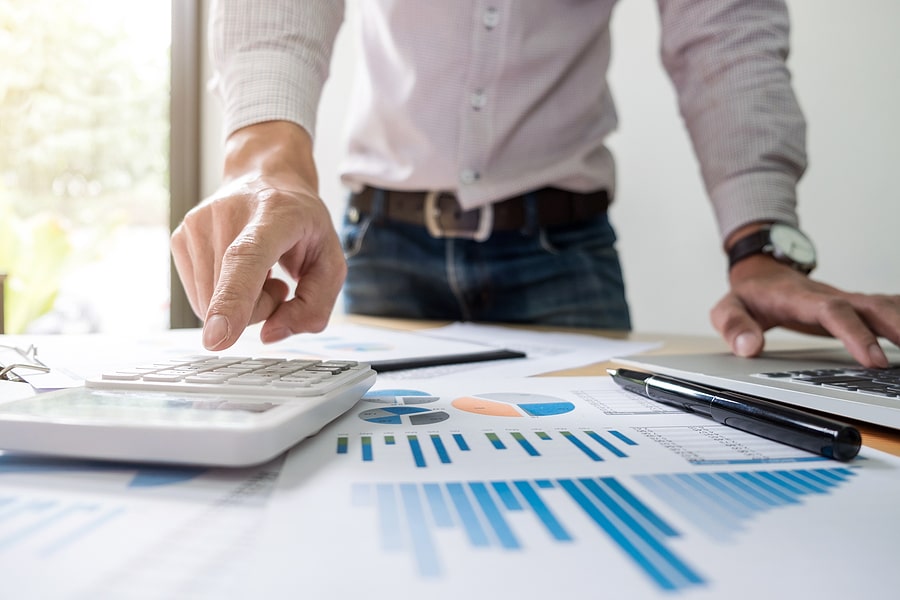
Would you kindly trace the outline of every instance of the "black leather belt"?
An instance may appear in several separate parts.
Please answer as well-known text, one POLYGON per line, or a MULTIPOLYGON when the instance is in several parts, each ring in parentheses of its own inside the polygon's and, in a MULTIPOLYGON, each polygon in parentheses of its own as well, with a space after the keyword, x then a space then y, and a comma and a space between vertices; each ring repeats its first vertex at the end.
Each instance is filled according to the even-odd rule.
POLYGON ((373 214, 375 221, 389 220, 425 227, 433 237, 452 237, 485 241, 493 231, 518 231, 532 233, 543 227, 555 227, 582 223, 606 212, 609 206, 609 196, 605 190, 589 193, 578 193, 555 188, 545 188, 467 211, 463 210, 454 194, 447 192, 391 191, 367 187, 350 197, 348 215, 351 220, 373 214))

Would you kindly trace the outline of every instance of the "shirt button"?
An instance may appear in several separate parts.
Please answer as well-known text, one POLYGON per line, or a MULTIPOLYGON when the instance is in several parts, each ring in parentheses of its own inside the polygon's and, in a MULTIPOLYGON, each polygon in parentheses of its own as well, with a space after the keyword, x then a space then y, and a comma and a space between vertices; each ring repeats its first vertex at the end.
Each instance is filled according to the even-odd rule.
POLYGON ((472 93, 470 99, 471 107, 476 110, 480 110, 486 105, 487 101, 487 97, 483 90, 477 90, 472 93))
POLYGON ((474 183, 479 179, 480 175, 477 171, 470 169, 463 169, 459 175, 460 182, 467 185, 474 183))
POLYGON ((497 8, 493 7, 488 7, 485 11, 483 15, 483 23, 486 29, 490 30, 494 28, 499 24, 500 18, 499 12, 497 8))

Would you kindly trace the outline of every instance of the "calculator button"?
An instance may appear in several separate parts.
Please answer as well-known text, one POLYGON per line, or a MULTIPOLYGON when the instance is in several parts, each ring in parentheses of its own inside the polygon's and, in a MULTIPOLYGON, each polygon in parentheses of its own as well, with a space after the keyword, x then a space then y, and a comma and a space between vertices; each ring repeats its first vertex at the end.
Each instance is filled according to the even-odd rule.
POLYGON ((90 387, 184 393, 191 392, 210 394, 240 395, 246 397, 264 397, 268 395, 276 397, 311 398, 330 393, 371 374, 371 369, 367 364, 341 360, 286 359, 207 356, 160 361, 152 365, 110 371, 99 379, 90 380, 85 383, 90 387))
POLYGON ((184 381, 188 383, 204 383, 208 384, 225 382, 230 376, 228 374, 216 373, 199 373, 197 374, 188 376, 184 378, 184 381))
POLYGON ((227 383, 233 385, 265 385, 270 383, 273 378, 266 376, 258 376, 250 374, 248 375, 243 375, 231 378, 227 380, 227 383))
POLYGON ((142 371, 118 371, 114 372, 102 373, 102 379, 107 380, 132 381, 139 380, 144 372, 142 371))
POLYGON ((183 374, 179 373, 163 372, 154 372, 152 373, 146 373, 142 379, 149 382, 177 382, 183 380, 183 374))
POLYGON ((306 371, 317 373, 325 373, 335 375, 341 373, 342 369, 339 367, 330 367, 322 365, 316 365, 318 366, 307 367, 306 371))
POLYGON ((290 381, 281 379, 283 380, 276 380, 270 383, 274 387, 289 389, 298 388, 308 388, 312 386, 315 382, 308 380, 290 380, 290 381))

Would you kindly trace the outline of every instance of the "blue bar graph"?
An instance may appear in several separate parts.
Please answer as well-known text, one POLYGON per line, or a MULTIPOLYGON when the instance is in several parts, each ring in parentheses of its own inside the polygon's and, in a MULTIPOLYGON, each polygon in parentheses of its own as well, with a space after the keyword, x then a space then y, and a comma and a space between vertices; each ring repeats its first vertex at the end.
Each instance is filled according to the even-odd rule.
POLYGON ((590 448, 575 435, 568 431, 560 431, 562 436, 569 441, 589 458, 594 461, 603 461, 604 459, 593 450, 590 448))
POLYGON ((524 549, 523 537, 514 529, 524 514, 530 515, 552 543, 570 545, 598 535, 619 550, 647 580, 662 591, 679 592, 707 585, 709 578, 676 551, 673 541, 684 535, 639 497, 638 490, 654 495, 701 531, 720 541, 728 541, 758 515, 770 510, 802 504, 806 496, 828 494, 854 478, 854 468, 832 468, 641 475, 634 477, 640 488, 613 477, 431 483, 355 484, 353 494, 354 506, 375 511, 383 551, 406 554, 419 576, 439 579, 445 572, 436 530, 457 530, 471 547, 502 552, 524 549), (586 530, 566 523, 565 500, 573 510, 587 517, 597 528, 586 530))
MULTIPOLYGON (((578 504, 586 514, 630 556, 660 588, 667 590, 676 590, 703 583, 703 579, 684 562, 668 549, 664 543, 665 537, 674 537, 673 530, 667 526, 665 532, 654 527, 648 528, 633 518, 629 511, 621 505, 623 499, 611 495, 593 480, 581 479, 579 487, 573 480, 560 480, 561 485, 578 504)), ((643 506, 633 507, 637 513, 648 509, 643 506)))
POLYGON ((502 450, 506 450, 506 446, 495 432, 489 432, 485 434, 487 438, 491 443, 495 449, 502 450))
POLYGON ((686 473, 671 475, 640 475, 635 478, 651 492, 716 541, 730 542, 753 518, 773 509, 802 504, 805 496, 827 494, 856 475, 852 468, 830 468, 710 473, 686 473))
POLYGON ((439 528, 448 528, 453 526, 453 517, 440 486, 434 483, 428 483, 423 486, 431 512, 436 524, 439 528))
POLYGON ((593 431, 585 431, 586 435, 598 443, 607 450, 617 457, 624 458, 628 456, 625 452, 621 451, 618 447, 599 434, 593 431))
POLYGON ((421 446, 417 436, 413 434, 411 434, 406 437, 413 456, 416 467, 423 468, 427 466, 421 446))
POLYGON ((370 436, 362 436, 361 440, 362 456, 362 460, 367 462, 373 460, 372 449, 372 441, 370 436))
POLYGON ((465 532, 471 545, 475 547, 482 547, 489 546, 490 542, 488 536, 482 527, 477 513, 466 493, 465 489, 461 483, 448 483, 446 487, 452 503, 455 508, 463 526, 465 532))
MULTIPOLYGON (((540 520, 552 538, 558 541, 563 541, 567 542, 573 539, 569 533, 550 510, 532 485, 526 481, 518 481, 513 484, 522 496, 525 502, 532 510, 536 517, 540 520)), ((546 489, 546 487, 535 482, 538 487, 546 489)))
POLYGON ((406 528, 410 535, 412 549, 416 556, 420 558, 422 565, 432 568, 433 572, 427 570, 421 574, 427 577, 438 573, 438 560, 430 529, 422 527, 413 527, 412 524, 418 524, 425 521, 425 514, 417 488, 414 484, 400 484, 400 490, 407 521, 410 527, 406 528))
MULTIPOLYGON (((636 567, 661 589, 675 591, 705 585, 705 579, 669 547, 668 540, 680 535, 619 482, 612 478, 594 479, 576 479, 454 482, 442 483, 355 484, 353 494, 354 506, 375 509, 381 533, 381 546, 385 552, 404 552, 412 561, 418 574, 425 578, 439 578, 444 572, 435 534, 438 529, 457 529, 471 547, 505 552, 521 550, 524 546, 507 515, 528 512, 554 543, 571 544, 576 542, 575 531, 566 525, 548 501, 549 495, 566 498, 597 525, 596 531, 602 534, 632 560, 636 567)), ((583 536, 592 534, 578 531, 583 536)))
POLYGON ((616 430, 609 430, 608 433, 623 442, 629 446, 635 446, 639 444, 627 436, 621 432, 616 430))
POLYGON ((33 549, 39 556, 46 557, 66 549, 101 528, 109 522, 124 514, 125 509, 120 506, 111 506, 90 502, 62 502, 52 499, 6 497, 0 499, 0 554, 7 552, 16 552, 22 545, 31 544, 36 545, 33 549))
POLYGON ((638 443, 621 432, 614 430, 596 431, 592 430, 574 431, 558 431, 552 435, 544 431, 514 431, 488 431, 472 439, 472 443, 461 433, 429 433, 422 436, 415 434, 398 435, 386 434, 376 437, 369 434, 360 434, 356 440, 347 434, 341 434, 337 436, 335 453, 339 455, 359 455, 361 462, 370 463, 377 461, 379 457, 388 455, 378 449, 388 451, 398 447, 397 439, 407 438, 409 451, 406 460, 411 458, 416 467, 421 468, 441 464, 448 465, 461 458, 466 453, 500 450, 512 457, 521 456, 516 451, 533 458, 538 459, 552 453, 553 447, 561 445, 575 449, 575 453, 594 462, 601 462, 609 458, 626 458, 630 456, 628 449, 637 447, 638 443), (430 445, 422 442, 430 439, 430 445))
POLYGON ((540 452, 529 442, 521 432, 512 432, 511 435, 514 439, 530 456, 540 456, 540 452))
POLYGON ((447 464, 452 462, 447 451, 439 434, 431 434, 430 437, 436 452, 439 458, 440 462, 447 464))

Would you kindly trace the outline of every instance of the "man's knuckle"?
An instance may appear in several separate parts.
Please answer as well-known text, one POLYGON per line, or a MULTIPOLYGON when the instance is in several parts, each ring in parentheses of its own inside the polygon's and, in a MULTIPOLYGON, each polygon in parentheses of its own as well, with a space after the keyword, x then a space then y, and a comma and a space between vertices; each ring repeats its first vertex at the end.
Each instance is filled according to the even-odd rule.
POLYGON ((258 236, 253 232, 249 232, 245 231, 234 240, 225 250, 224 255, 225 260, 236 264, 255 263, 265 256, 265 248, 258 236))
POLYGON ((841 297, 829 296, 819 300, 817 312, 822 315, 830 317, 844 315, 849 311, 853 311, 853 305, 847 300, 841 297))

